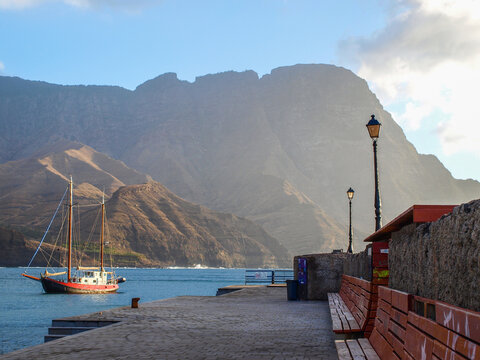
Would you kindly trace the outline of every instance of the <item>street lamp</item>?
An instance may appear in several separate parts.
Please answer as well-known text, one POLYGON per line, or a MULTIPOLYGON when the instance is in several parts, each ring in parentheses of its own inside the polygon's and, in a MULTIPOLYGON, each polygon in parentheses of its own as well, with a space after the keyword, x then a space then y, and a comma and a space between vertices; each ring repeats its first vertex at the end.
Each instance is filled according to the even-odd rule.
POLYGON ((366 124, 369 134, 373 141, 374 163, 375 185, 375 232, 381 228, 381 202, 379 190, 378 168, 377 165, 377 139, 379 135, 381 123, 376 120, 374 115, 371 115, 370 121, 366 124))
POLYGON ((354 194, 354 190, 350 187, 347 191, 347 196, 349 200, 349 244, 348 248, 347 253, 353 253, 352 236, 352 201, 354 194))

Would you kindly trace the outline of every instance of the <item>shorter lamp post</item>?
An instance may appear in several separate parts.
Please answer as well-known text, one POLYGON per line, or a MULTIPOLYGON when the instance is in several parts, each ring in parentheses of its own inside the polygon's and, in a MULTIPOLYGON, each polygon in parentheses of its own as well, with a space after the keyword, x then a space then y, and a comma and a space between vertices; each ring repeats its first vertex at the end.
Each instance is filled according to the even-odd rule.
POLYGON ((349 200, 349 244, 348 248, 347 253, 353 253, 352 236, 352 201, 354 194, 354 190, 350 187, 347 191, 347 196, 349 200))
POLYGON ((381 200, 379 190, 378 168, 377 163, 377 140, 379 136, 380 129, 381 123, 377 120, 376 120, 374 115, 371 115, 370 121, 366 124, 369 134, 373 141, 374 163, 375 188, 375 200, 374 204, 375 208, 375 231, 379 230, 382 226, 381 215, 381 200))

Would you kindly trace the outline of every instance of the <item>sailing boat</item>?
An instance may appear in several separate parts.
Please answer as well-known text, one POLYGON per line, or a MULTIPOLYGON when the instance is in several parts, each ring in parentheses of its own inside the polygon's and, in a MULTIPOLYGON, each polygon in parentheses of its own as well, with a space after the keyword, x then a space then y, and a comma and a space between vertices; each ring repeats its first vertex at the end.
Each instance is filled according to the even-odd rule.
MULTIPOLYGON (((77 267, 74 275, 72 277, 72 232, 73 210, 73 181, 71 177, 68 188, 69 192, 68 215, 67 245, 68 259, 66 271, 56 272, 51 273, 46 269, 44 273, 37 277, 23 273, 22 276, 41 282, 44 290, 47 293, 91 294, 108 293, 116 292, 119 287, 119 283, 124 282, 126 278, 116 277, 113 271, 106 271, 104 267, 104 234, 105 212, 105 202, 103 197, 101 205, 101 216, 102 220, 101 224, 100 247, 100 267, 77 267), (55 278, 66 274, 66 278, 55 278)), ((37 253, 53 221, 53 217, 45 234, 27 268, 29 267, 37 253)), ((54 218, 63 200, 63 197, 54 215, 54 218)))

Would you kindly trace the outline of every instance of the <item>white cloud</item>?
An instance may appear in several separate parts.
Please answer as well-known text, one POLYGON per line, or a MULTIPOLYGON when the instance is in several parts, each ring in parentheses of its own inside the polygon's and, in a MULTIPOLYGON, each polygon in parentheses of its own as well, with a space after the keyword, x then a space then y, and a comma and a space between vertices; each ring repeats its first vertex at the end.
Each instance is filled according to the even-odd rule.
POLYGON ((424 104, 420 104, 412 101, 408 101, 405 106, 405 110, 402 112, 393 112, 393 115, 396 121, 404 125, 407 129, 412 130, 419 130, 422 120, 431 114, 433 110, 432 107, 424 104))
POLYGON ((5 65, 1 62, 0 63, 0 74, 3 73, 4 69, 5 69, 5 65))
POLYGON ((382 30, 369 39, 349 39, 341 44, 341 52, 355 61, 358 65, 358 74, 368 80, 376 94, 385 105, 402 103, 406 104, 404 111, 395 115, 398 122, 412 130, 420 129, 423 120, 435 112, 441 112, 447 120, 439 123, 437 131, 443 151, 447 155, 465 151, 480 155, 480 108, 477 104, 478 100, 478 87, 480 83, 480 0, 405 0, 392 3, 395 9, 401 9, 382 30))

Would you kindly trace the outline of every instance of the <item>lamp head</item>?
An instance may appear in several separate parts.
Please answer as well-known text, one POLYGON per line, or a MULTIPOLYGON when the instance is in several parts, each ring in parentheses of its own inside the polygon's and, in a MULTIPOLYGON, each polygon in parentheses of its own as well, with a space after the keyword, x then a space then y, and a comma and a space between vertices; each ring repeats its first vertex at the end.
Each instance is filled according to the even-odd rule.
POLYGON ((352 200, 354 195, 354 190, 350 187, 347 191, 347 195, 349 200, 352 200))
POLYGON ((369 134, 372 139, 376 139, 380 136, 379 135, 381 123, 377 120, 376 120, 374 115, 371 115, 371 117, 370 121, 366 124, 369 134))

